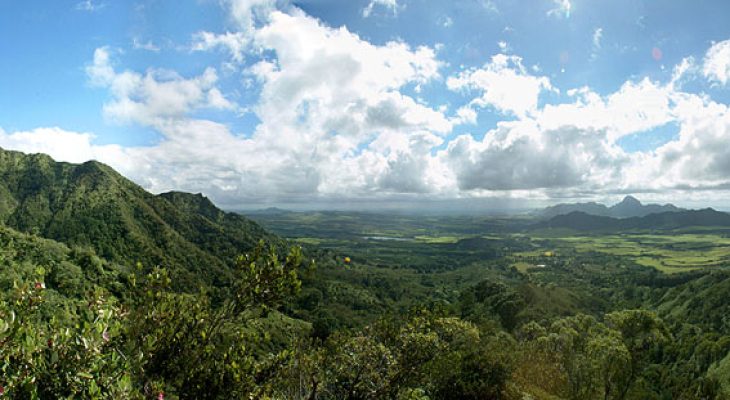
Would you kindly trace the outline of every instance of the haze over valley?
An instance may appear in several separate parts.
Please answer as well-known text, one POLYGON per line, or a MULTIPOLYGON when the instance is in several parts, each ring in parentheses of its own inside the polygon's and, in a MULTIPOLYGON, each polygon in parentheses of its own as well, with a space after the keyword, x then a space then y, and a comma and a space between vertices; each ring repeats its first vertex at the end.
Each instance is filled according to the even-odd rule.
POLYGON ((144 399, 557 400, 730 399, 730 91, 730 5, 723 1, 473 0, 223 0, 186 2, 75 0, 0 3, 0 228, 0 397, 19 399, 144 399))

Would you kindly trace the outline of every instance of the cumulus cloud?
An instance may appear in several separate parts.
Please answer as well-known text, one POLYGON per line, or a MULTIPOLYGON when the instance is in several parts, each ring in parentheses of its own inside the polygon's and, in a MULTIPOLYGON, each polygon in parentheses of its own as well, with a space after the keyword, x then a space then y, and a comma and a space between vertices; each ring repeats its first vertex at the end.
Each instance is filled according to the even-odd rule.
POLYGON ((519 117, 524 117, 537 110, 539 95, 546 90, 553 90, 550 80, 546 77, 530 75, 523 66, 521 57, 513 55, 497 54, 486 64, 481 68, 475 68, 462 72, 456 76, 448 77, 447 84, 448 88, 455 91, 461 90, 466 91, 470 90, 478 92, 480 96, 471 101, 471 105, 480 107, 491 106, 504 113, 515 115, 519 117))
MULTIPOLYGON (((261 122, 250 132, 236 132, 225 124, 199 117, 201 110, 241 111, 220 89, 217 69, 207 68, 188 76, 164 69, 130 70, 116 65, 125 56, 105 46, 96 50, 86 70, 91 85, 106 90, 110 96, 101 110, 110 121, 148 126, 162 135, 160 141, 151 146, 127 147, 95 144, 93 134, 46 128, 8 133, 0 130, 0 146, 31 152, 45 152, 60 160, 75 162, 99 158, 152 191, 183 190, 206 193, 222 205, 236 208, 249 201, 257 202, 395 196, 440 196, 444 198, 479 196, 562 196, 568 193, 601 193, 730 188, 730 116, 727 106, 712 101, 708 96, 682 92, 680 82, 692 72, 724 86, 728 78, 728 42, 714 43, 701 62, 688 58, 676 66, 668 83, 642 78, 626 81, 612 93, 600 94, 589 87, 568 90, 563 97, 547 76, 526 69, 518 55, 496 54, 480 68, 473 68, 443 77, 444 64, 433 47, 414 47, 399 40, 376 45, 343 27, 333 28, 295 8, 278 12, 274 0, 227 0, 226 4, 235 28, 224 33, 199 32, 192 37, 191 51, 226 51, 235 69, 256 84, 246 88, 258 91, 258 103, 250 109, 261 122), (657 149, 627 154, 619 144, 622 137, 644 134, 669 124, 678 126, 677 136, 657 149), (433 106, 408 94, 413 89, 445 84, 447 89, 464 94, 465 104, 433 106), (455 125, 478 123, 485 112, 509 117, 482 135, 454 134, 455 125), (553 101, 543 105, 540 98, 549 92, 553 101)), ((371 1, 369 16, 374 6, 397 11, 396 0, 371 1)), ((561 16, 570 13, 570 1, 555 2, 561 16)), ((597 28, 593 36, 594 49, 600 47, 603 30, 597 28)))
POLYGON ((86 71, 92 84, 109 89, 113 99, 104 105, 104 114, 111 119, 122 122, 134 122, 146 125, 154 125, 165 119, 180 118, 197 109, 206 108, 232 110, 237 108, 224 97, 215 85, 218 79, 215 69, 207 68, 200 76, 189 79, 183 78, 173 71, 150 69, 144 74, 131 71, 116 72, 111 64, 109 48, 103 47, 95 50, 93 63, 87 66, 86 71))
MULTIPOLYGON (((215 69, 209 67, 198 76, 184 77, 173 71, 155 69, 139 72, 115 67, 115 53, 107 47, 97 49, 86 71, 91 85, 109 90, 110 97, 103 110, 105 116, 117 122, 150 126, 163 136, 154 146, 119 149, 119 154, 94 144, 92 136, 72 136, 80 141, 75 147, 89 149, 78 153, 78 159, 96 158, 109 163, 152 191, 178 190, 203 191, 222 204, 239 206, 241 202, 308 198, 320 196, 363 196, 377 192, 396 193, 423 193, 443 189, 448 183, 442 168, 429 152, 431 148, 442 143, 441 135, 451 131, 452 121, 441 112, 400 93, 405 85, 426 85, 439 78, 440 64, 433 49, 426 47, 413 48, 401 42, 391 42, 381 46, 371 44, 344 28, 333 29, 302 13, 272 12, 267 24, 253 32, 251 44, 271 52, 275 57, 259 62, 245 72, 257 79, 261 87, 260 100, 254 111, 261 122, 254 132, 244 135, 237 134, 221 123, 192 117, 197 110, 209 108, 227 110, 236 109, 216 87, 218 78, 215 69)), ((15 148, 31 149, 29 140, 12 143, 15 148)), ((32 132, 38 143, 47 141, 39 132, 32 132)), ((63 152, 54 149, 52 154, 64 158, 63 152)))
POLYGON ((703 73, 706 78, 712 82, 718 83, 725 86, 730 78, 730 40, 725 40, 712 45, 706 53, 704 58, 703 73))
POLYGON ((0 128, 0 148, 12 149, 28 153, 42 153, 47 154, 59 161, 79 163, 94 159, 103 161, 116 166, 123 174, 131 171, 128 154, 125 149, 117 145, 97 145, 91 144, 94 138, 93 134, 69 131, 56 127, 44 127, 26 131, 17 131, 9 133, 0 128))
POLYGON ((501 122, 496 129, 487 133, 482 141, 477 141, 470 135, 459 136, 440 154, 455 173, 459 189, 468 191, 476 189, 495 190, 522 190, 552 188, 566 188, 599 183, 606 184, 616 180, 621 163, 626 161, 623 152, 608 141, 606 132, 579 128, 568 125, 553 129, 543 129, 532 121, 501 122))
POLYGON ((471 108, 467 106, 459 108, 456 113, 456 117, 454 120, 455 123, 460 124, 476 124, 478 115, 476 111, 471 108))
POLYGON ((229 9, 231 17, 240 32, 245 35, 251 35, 254 31, 258 22, 265 22, 268 16, 276 7, 276 0, 223 0, 229 9))
POLYGON ((581 129, 596 129, 605 130, 612 142, 632 133, 647 131, 672 121, 674 117, 672 106, 673 102, 674 92, 671 86, 657 83, 645 78, 638 82, 627 81, 615 92, 605 96, 601 96, 588 88, 569 90, 567 94, 575 98, 575 102, 558 104, 546 104, 535 116, 541 126, 550 129, 558 128, 567 122, 581 129))
POLYGON ((675 110, 680 128, 677 139, 671 141, 655 150, 652 154, 644 156, 641 164, 637 163, 631 173, 636 186, 650 187, 660 190, 679 188, 715 188, 730 185, 730 150, 726 144, 730 141, 730 113, 727 106, 695 95, 683 94, 678 98, 675 110))
POLYGON ((276 60, 260 62, 250 70, 262 84, 261 97, 256 112, 262 123, 257 129, 256 138, 285 147, 281 152, 298 154, 297 160, 308 160, 316 169, 320 192, 330 194, 345 190, 351 193, 366 192, 379 188, 395 191, 423 191, 423 186, 413 181, 424 180, 422 172, 408 180, 403 177, 381 178, 399 163, 404 164, 415 152, 381 145, 396 134, 414 147, 418 142, 406 138, 450 132, 452 123, 443 113, 420 103, 399 91, 407 84, 427 84, 439 77, 440 64, 433 49, 426 47, 413 48, 401 42, 390 42, 380 46, 375 46, 343 28, 332 29, 301 13, 293 15, 275 12, 270 16, 271 22, 256 33, 256 45, 275 51, 276 60), (395 187, 397 182, 405 184, 400 188, 395 187))
POLYGON ((270 24, 260 30, 256 36, 256 44, 276 52, 276 61, 263 61, 250 70, 264 84, 257 113, 265 124, 306 125, 309 131, 317 135, 328 135, 334 132, 357 142, 382 130, 400 129, 404 130, 423 129, 444 133, 450 130, 449 120, 438 111, 418 103, 411 97, 401 94, 399 89, 408 84, 425 84, 438 77, 439 63, 432 48, 424 47, 413 49, 401 42, 390 42, 382 46, 375 46, 344 29, 331 29, 308 17, 274 13, 270 24))

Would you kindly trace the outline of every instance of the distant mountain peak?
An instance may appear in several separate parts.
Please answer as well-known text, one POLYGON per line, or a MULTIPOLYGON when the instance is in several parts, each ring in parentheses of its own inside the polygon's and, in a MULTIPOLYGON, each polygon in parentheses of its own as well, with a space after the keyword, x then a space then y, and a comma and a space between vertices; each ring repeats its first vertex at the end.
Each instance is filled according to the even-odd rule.
POLYGON ((639 200, 631 195, 628 195, 623 198, 623 200, 617 204, 634 205, 641 206, 642 204, 639 200))
POLYGON ((631 195, 626 195, 622 201, 609 207, 602 204, 593 202, 587 203, 566 203, 548 207, 539 212, 539 215, 545 218, 551 218, 560 215, 566 215, 575 212, 581 212, 589 215, 618 218, 642 217, 647 215, 668 212, 685 211, 671 204, 660 205, 658 204, 643 204, 635 197, 631 195))
POLYGON ((619 232, 633 230, 669 230, 696 227, 730 227, 730 214, 707 208, 700 210, 683 210, 654 213, 639 217, 619 218, 591 215, 583 212, 575 211, 568 214, 559 215, 534 225, 535 228, 564 228, 582 231, 610 231, 619 232))

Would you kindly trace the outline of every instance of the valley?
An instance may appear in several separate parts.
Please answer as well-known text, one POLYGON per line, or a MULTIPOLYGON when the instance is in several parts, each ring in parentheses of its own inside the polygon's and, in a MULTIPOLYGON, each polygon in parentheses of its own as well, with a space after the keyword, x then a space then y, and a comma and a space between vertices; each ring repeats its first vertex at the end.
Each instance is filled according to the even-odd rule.
POLYGON ((565 399, 724 398, 730 391, 730 310, 726 300, 730 290, 728 215, 712 210, 676 210, 622 219, 573 211, 553 216, 450 216, 331 211, 297 212, 273 209, 242 213, 223 211, 203 195, 178 192, 151 194, 102 163, 59 164, 48 157, 0 150, 0 269, 0 366, 5 372, 0 387, 13 397, 152 398, 190 399, 243 397, 289 399, 426 399, 565 399))

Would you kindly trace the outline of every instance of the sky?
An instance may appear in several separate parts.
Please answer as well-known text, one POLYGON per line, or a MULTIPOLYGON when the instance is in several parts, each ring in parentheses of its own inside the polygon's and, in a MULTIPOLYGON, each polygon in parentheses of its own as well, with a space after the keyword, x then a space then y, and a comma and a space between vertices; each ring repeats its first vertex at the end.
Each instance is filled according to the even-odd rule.
POLYGON ((106 163, 153 193, 175 190, 203 193, 225 209, 248 209, 266 207, 356 209, 515 208, 572 201, 615 202, 629 193, 644 201, 730 209, 730 24, 730 1, 559 0, 199 0, 195 1, 33 0, 0 2, 0 148, 46 153, 58 160, 78 163, 93 159, 106 163))

